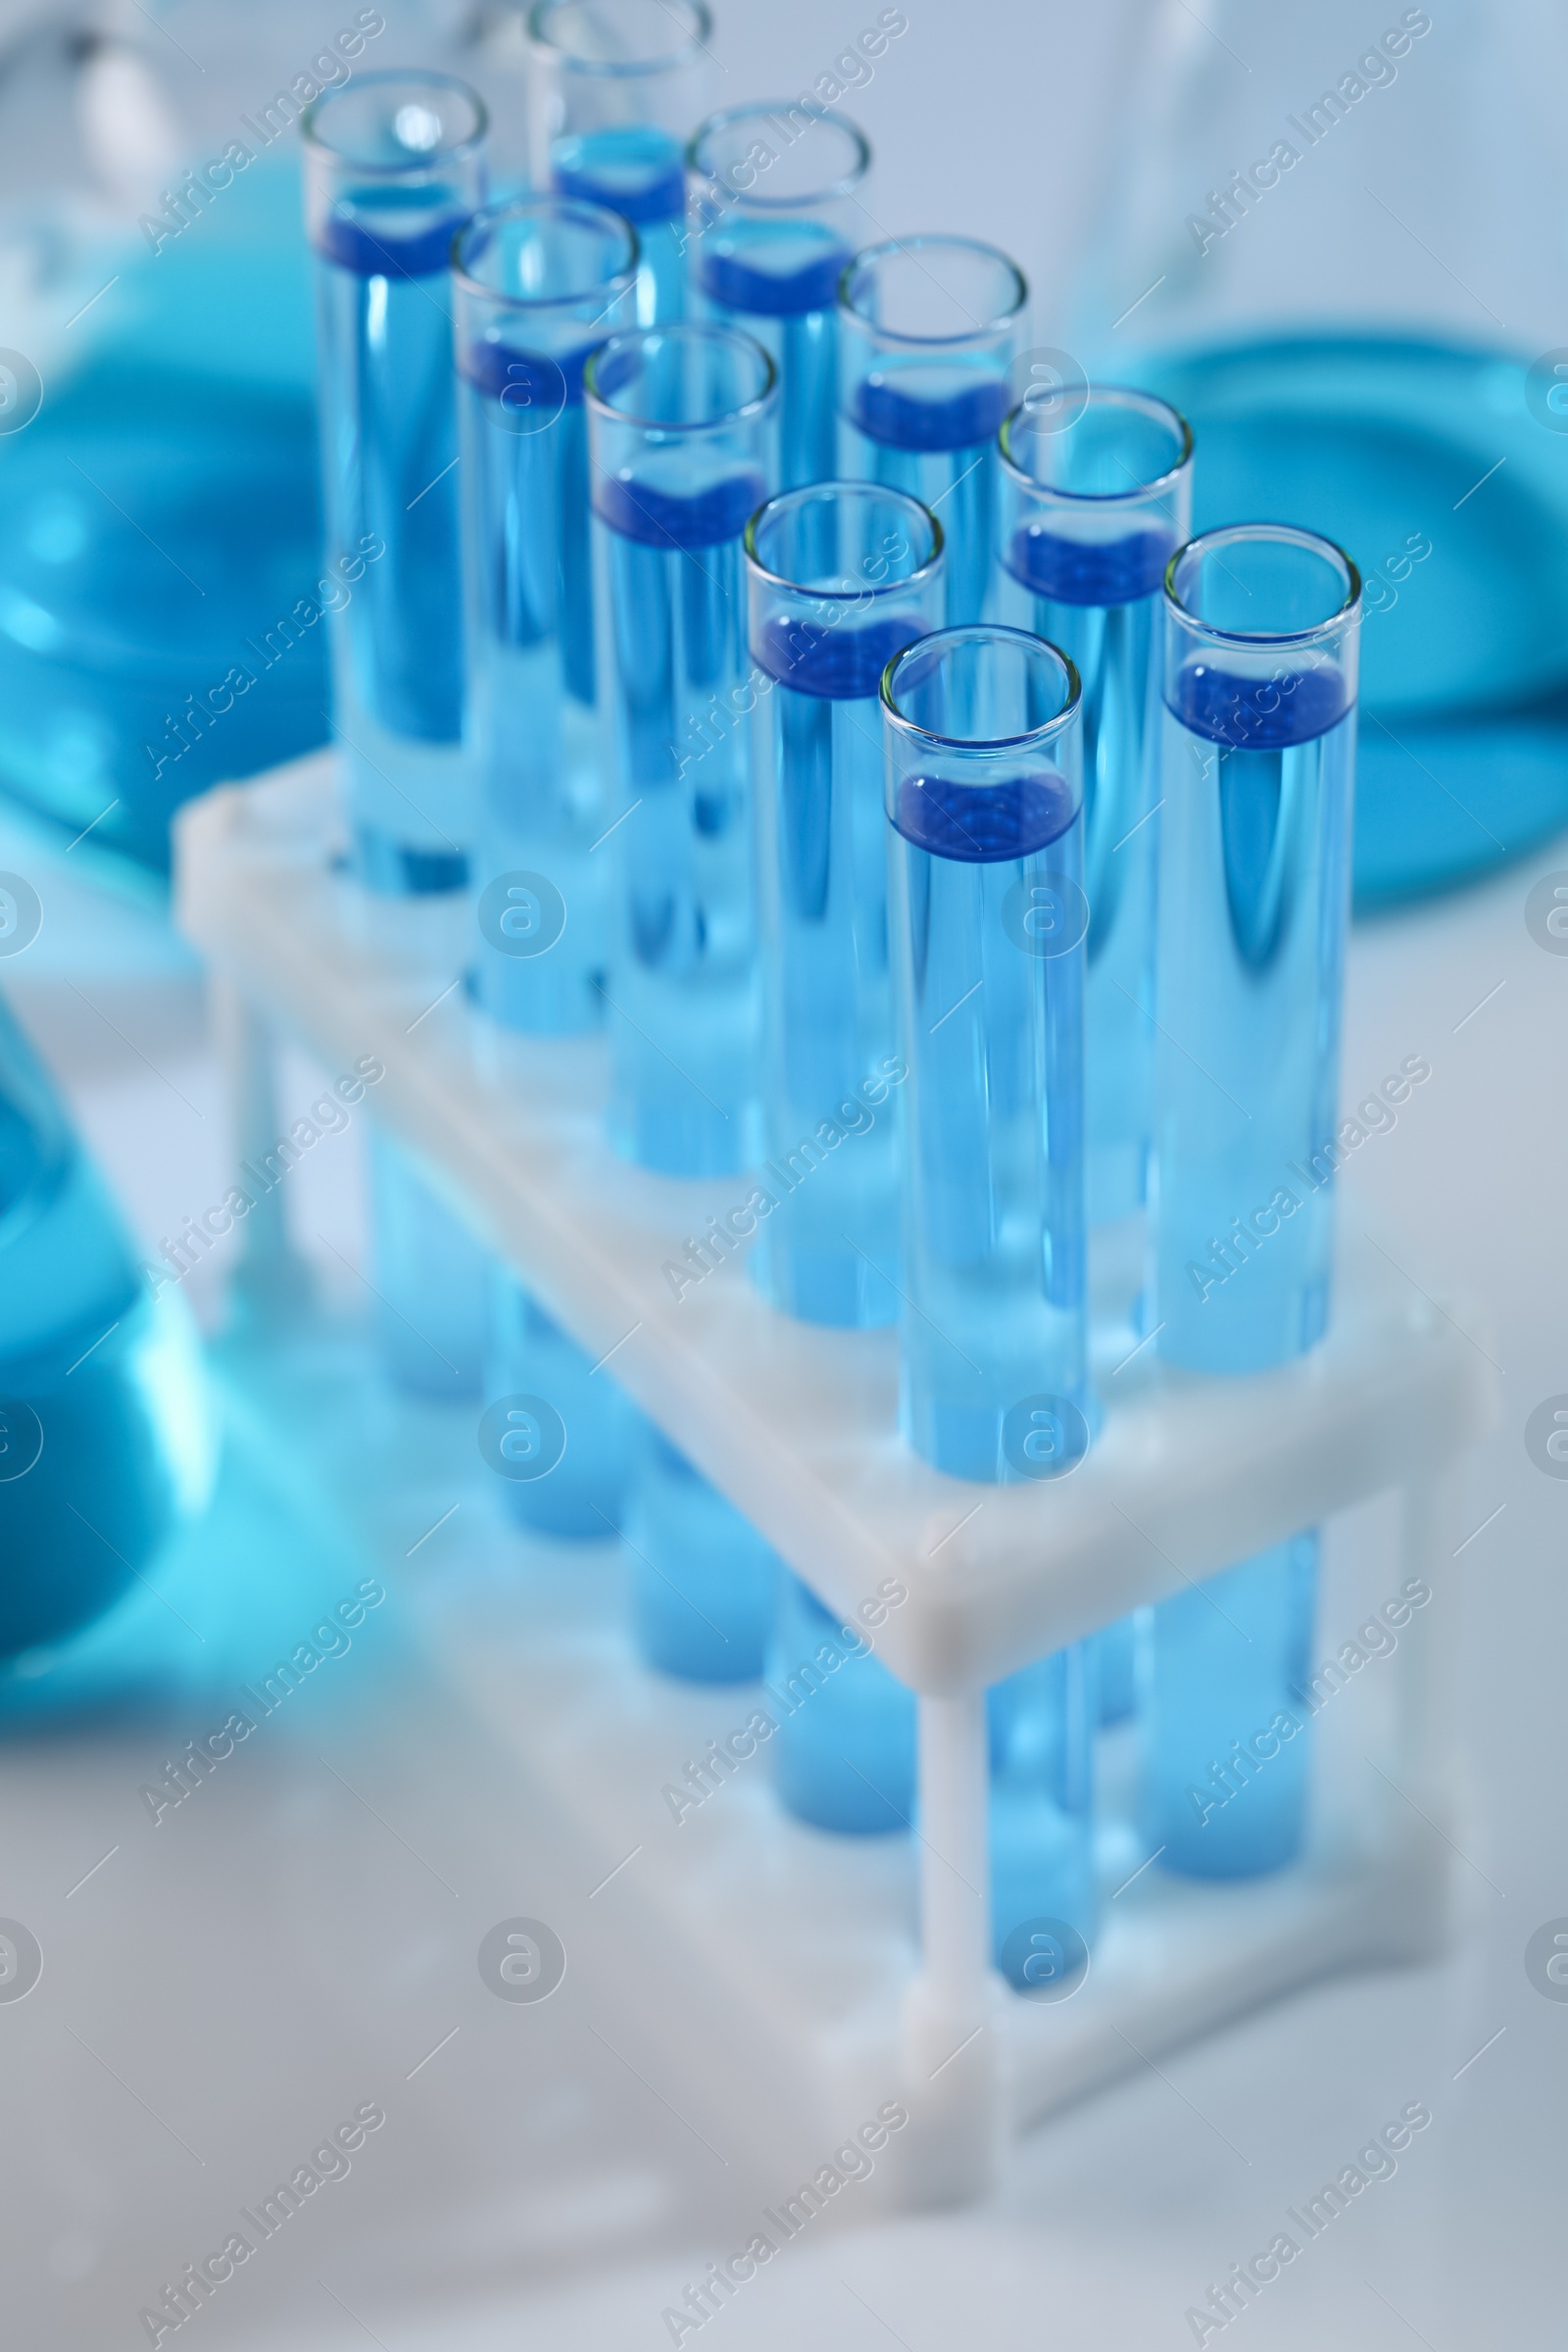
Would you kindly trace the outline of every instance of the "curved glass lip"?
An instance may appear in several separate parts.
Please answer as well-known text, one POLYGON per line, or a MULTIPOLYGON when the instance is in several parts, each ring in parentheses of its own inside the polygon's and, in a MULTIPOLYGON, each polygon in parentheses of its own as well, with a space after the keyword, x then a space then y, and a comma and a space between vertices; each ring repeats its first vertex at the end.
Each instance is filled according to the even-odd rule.
POLYGON ((977 755, 1017 751, 1021 747, 1045 745, 1063 732, 1079 714, 1082 691, 1080 675, 1070 657, 1052 642, 1027 631, 1001 624, 971 623, 932 632, 905 647, 889 661, 880 679, 879 698, 885 719, 904 735, 947 753, 977 755), (1015 640, 1048 654, 1063 677, 1068 691, 1060 711, 1039 727, 1013 737, 980 739, 948 737, 920 726, 899 709, 895 696, 895 677, 901 665, 915 655, 936 646, 970 641, 994 642, 1015 640))
POLYGON ((1084 492, 1040 482, 1021 467, 1009 451, 1010 428, 1029 406, 1026 398, 1008 412, 998 431, 998 445, 1003 464, 1015 483, 1043 499, 1074 503, 1101 510, 1140 503, 1171 487, 1192 465, 1195 443, 1192 427, 1183 414, 1159 397, 1130 386, 1089 384, 1085 412, 1094 405, 1128 409, 1175 429, 1179 452, 1175 462, 1161 473, 1120 492, 1084 492))
POLYGON ((1335 542, 1303 527, 1276 522, 1245 522, 1216 527, 1194 537, 1172 554, 1163 576, 1163 593, 1171 613, 1188 631, 1212 643, 1255 648, 1307 645, 1336 633, 1354 614, 1362 593, 1361 575, 1352 558, 1335 542), (1340 606, 1324 618, 1301 629, 1282 631, 1246 631, 1220 628, 1193 612, 1182 600, 1176 585, 1177 568, 1194 555, 1229 545, 1260 540, 1293 546, 1326 560, 1341 570, 1346 582, 1346 594, 1340 606))
POLYGON ((650 327, 627 329, 608 337, 585 363, 583 378, 585 399, 599 413, 618 422, 645 430, 684 435, 725 430, 760 416, 776 399, 779 379, 775 363, 762 345, 743 330, 681 318, 650 327), (749 400, 707 420, 684 422, 643 416, 615 406, 599 392, 596 379, 602 363, 617 348, 648 341, 657 337, 742 345, 763 362, 764 374, 761 390, 749 400))
MULTIPOLYGON (((580 58, 552 38, 545 28, 545 22, 560 6, 568 5, 570 0, 537 0, 527 13, 525 27, 528 44, 546 54, 572 74, 608 79, 633 80, 668 72, 698 51, 706 50, 713 31, 712 18, 705 0, 685 0, 695 21, 694 28, 670 48, 652 58, 634 61, 596 60, 580 58)), ((674 21, 673 12, 659 0, 663 13, 674 21)))
POLYGON ((833 603, 896 595, 923 588, 939 575, 945 556, 946 543, 942 525, 933 512, 907 493, 863 480, 832 480, 796 487, 764 501, 750 517, 743 536, 743 549, 750 572, 761 583, 789 594, 833 603), (845 590, 819 589, 768 569, 756 553, 756 533, 763 518, 773 512, 829 496, 881 501, 904 509, 923 522, 931 533, 931 553, 916 568, 895 580, 866 583, 864 587, 845 590))
POLYGON ((309 103, 300 117, 301 137, 333 159, 368 176, 392 179, 419 175, 470 157, 483 143, 489 129, 489 112, 480 94, 461 77, 434 70, 405 69, 378 69, 321 92, 309 103), (458 92, 469 101, 474 112, 474 128, 462 139, 430 150, 426 155, 398 163, 362 159, 349 150, 332 145, 318 127, 321 111, 348 92, 398 82, 458 92))
MULTIPOLYGON (((742 209, 793 213, 846 198, 864 180, 871 167, 872 154, 869 142, 857 123, 814 102, 803 110, 814 121, 831 122, 849 136, 855 152, 855 168, 839 179, 802 196, 780 198, 725 188, 726 201, 742 209)), ((702 161, 698 150, 710 135, 739 122, 788 112, 802 106, 800 98, 772 102, 758 101, 720 110, 707 117, 689 141, 685 153, 686 170, 696 179, 725 187, 712 169, 702 161)))
POLYGON ((454 233, 449 266, 454 283, 468 295, 523 315, 567 308, 603 294, 609 301, 631 284, 640 267, 641 247, 634 226, 618 214, 581 200, 548 195, 514 197, 481 209, 454 233), (492 229, 501 221, 527 216, 549 216, 559 220, 571 220, 584 226, 612 232, 622 239, 626 250, 624 264, 612 274, 575 290, 550 295, 515 294, 487 284, 463 266, 462 254, 473 232, 492 229))
POLYGON ((849 261, 838 279, 837 298, 839 311, 858 328, 876 334, 889 342, 911 348, 938 349, 968 343, 978 335, 996 334, 1016 318, 1028 300, 1028 283, 1015 262, 1002 250, 982 240, 935 232, 903 239, 893 238, 863 250, 849 261), (1014 283, 1015 295, 1009 306, 995 317, 956 335, 926 336, 902 333, 866 317, 850 298, 850 283, 853 275, 888 255, 913 253, 934 247, 979 253, 1003 265, 1014 283))

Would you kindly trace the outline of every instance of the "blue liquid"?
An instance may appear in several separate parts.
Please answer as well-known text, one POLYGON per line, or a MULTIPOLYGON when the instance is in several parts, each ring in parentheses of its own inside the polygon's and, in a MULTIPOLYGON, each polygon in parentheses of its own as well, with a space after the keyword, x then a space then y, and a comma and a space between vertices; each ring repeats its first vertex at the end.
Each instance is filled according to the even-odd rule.
POLYGON ((374 1134, 369 1143, 372 1258, 370 1279, 377 1296, 377 1328, 383 1363, 394 1386, 408 1394, 449 1401, 466 1400, 480 1395, 488 1332, 491 1260, 487 1251, 421 1179, 397 1144, 374 1134))
POLYGON ((1305 1691, 1317 1572, 1317 1538, 1305 1534, 1155 1607, 1143 1662, 1141 1825, 1149 1850, 1164 1845, 1160 1866, 1192 1877, 1221 1879, 1250 1876, 1287 1865, 1297 1857, 1302 1840, 1311 1743, 1305 1691))
POLYGON ((648 1664, 681 1680, 717 1683, 751 1681, 760 1677, 776 1609, 781 1567, 776 1554, 751 1525, 658 1432, 649 1429, 624 1531, 632 1585, 633 1633, 639 1656, 648 1664))
POLYGON ((914 1813, 916 1785, 916 1703, 913 1693, 896 1680, 869 1650, 858 1647, 799 1578, 785 1572, 776 1631, 767 1658, 770 1708, 779 1724, 771 1741, 779 1799, 793 1816, 821 1829, 851 1835, 890 1834, 909 1828, 914 1813))
POLYGON ((1525 400, 1525 365, 1503 354, 1371 337, 1303 337, 1196 354, 1158 367, 1153 385, 1192 420, 1203 456, 1196 477, 1198 529, 1261 514, 1329 533, 1353 555, 1365 575, 1355 844, 1356 904, 1376 905, 1447 885, 1525 851, 1568 821, 1568 646, 1559 619, 1568 603, 1568 440, 1542 424, 1525 400), (1411 539, 1432 551, 1411 562, 1411 539))
POLYGON ((636 227, 642 252, 644 283, 639 292, 640 324, 661 324, 683 317, 685 303, 684 157, 679 140, 650 125, 623 125, 558 140, 552 152, 552 172, 558 193, 613 210, 636 227))
POLYGON ((551 358, 486 339, 462 354, 466 453, 481 478, 466 485, 469 517, 479 516, 470 721, 480 762, 479 890, 507 872, 541 873, 561 896, 565 921, 553 946, 539 956, 509 956, 480 928, 474 952, 473 989, 481 1006, 504 1026, 536 1034, 573 1034, 598 1025, 608 947, 610 858, 593 847, 608 825, 597 732, 586 422, 582 400, 582 369, 593 344, 551 358))
POLYGON ((492 1397, 525 1394, 543 1398, 559 1413, 566 1433, 565 1451, 547 1476, 534 1480, 499 1481, 509 1515, 533 1532, 570 1540, 607 1543, 619 1530, 630 1475, 636 1428, 636 1413, 607 1369, 595 1372, 588 1357, 514 1279, 497 1268, 493 1287, 491 1343, 485 1372, 485 1392, 492 1397))
POLYGON ((938 514, 947 541, 947 624, 953 627, 985 616, 995 552, 998 470, 995 438, 1010 401, 1005 379, 960 364, 939 367, 924 364, 880 367, 852 389, 846 416, 848 472, 907 492, 938 514))
POLYGON ((923 1457, 957 1477, 1005 1482, 1019 1475, 1003 1450, 1004 1422, 1010 1409, 1033 1396, 1060 1396, 1083 1406, 1085 1244, 1082 1172, 1083 962, 1081 949, 1049 958, 1031 954, 1008 928, 1008 910, 1035 886, 1081 885, 1082 824, 1066 781, 1046 768, 987 788, 947 786, 917 776, 901 782, 894 817, 892 924, 907 965, 899 976, 911 1069, 906 1094, 906 1268, 916 1311, 903 1325, 905 1433, 923 1457))
POLYGON ((743 221, 710 227, 700 247, 697 281, 714 317, 753 334, 771 352, 780 376, 779 487, 784 491, 832 478, 836 472, 837 384, 836 290, 851 255, 829 228, 813 222, 743 221))
POLYGON ((868 627, 824 628, 776 616, 754 654, 778 685, 766 702, 757 788, 770 795, 767 818, 771 1001, 767 1012, 765 1141, 779 1204, 764 1221, 750 1264, 760 1289, 781 1309, 820 1324, 870 1327, 897 1319, 900 1261, 895 1112, 885 1085, 894 1037, 887 934, 887 834, 883 807, 881 729, 875 692, 885 663, 920 631, 917 617, 894 615, 868 627), (786 1194, 773 1172, 800 1189, 786 1194))
POLYGON ((1271 1367, 1313 1346, 1327 1325, 1332 1236, 1331 1146, 1335 1137, 1354 727, 1338 671, 1328 667, 1257 682, 1190 662, 1167 686, 1163 762, 1159 1019, 1175 1044, 1159 1051, 1158 1183, 1154 1273, 1160 1354, 1196 1369, 1232 1374, 1271 1367))
POLYGON ((1101 1712, 1093 1643, 1076 1645, 1016 1674, 988 1692, 991 1774, 989 1828, 994 1961, 1022 1989, 1024 1952, 1005 1949, 1015 1931, 1031 1920, 1064 1921, 1091 1944, 1099 1920, 1093 1857, 1093 1742, 1101 1712))
POLYGON ((757 1015, 747 718, 746 595, 739 534, 765 492, 760 474, 734 466, 705 483, 692 479, 690 454, 676 450, 664 462, 679 474, 598 477, 593 490, 606 554, 598 645, 625 817, 614 836, 620 901, 607 1012, 615 1072, 610 1130, 618 1151, 645 1167, 686 1175, 733 1173, 757 1156, 757 1015))
POLYGON ((1137 1709, 1137 1623, 1131 1615, 1103 1629, 1093 1638, 1098 1654, 1098 1670, 1101 1699, 1101 1723, 1107 1728, 1129 1719, 1137 1709))
POLYGON ((0 1658, 60 1641, 99 1618, 146 1573, 176 1522, 181 1496, 181 1456, 199 1444, 197 1400, 172 1388, 155 1350, 155 1312, 116 1212, 76 1142, 43 1071, 0 1003, 0 1658))
POLYGON ((1086 996, 1085 1119, 1088 1212, 1092 1223, 1108 1222, 1137 1210, 1146 1197, 1153 1072, 1152 990, 1158 791, 1155 771, 1158 709, 1153 655, 1157 590, 1174 544, 1171 534, 1149 528, 1089 547, 1032 525, 1018 528, 1004 552, 1000 618, 1047 638, 1074 661, 1082 683, 1085 810, 1085 886, 1091 910, 1086 996))

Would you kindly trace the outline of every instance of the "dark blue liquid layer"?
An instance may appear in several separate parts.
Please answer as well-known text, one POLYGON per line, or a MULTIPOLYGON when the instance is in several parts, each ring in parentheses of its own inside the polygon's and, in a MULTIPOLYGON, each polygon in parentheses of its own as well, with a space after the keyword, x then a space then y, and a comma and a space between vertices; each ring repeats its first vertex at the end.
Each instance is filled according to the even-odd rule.
POLYGON ((777 271, 755 267, 740 254, 717 246, 703 254, 699 272, 702 289, 713 302, 736 312, 758 316, 788 317, 834 309, 838 280, 851 256, 847 248, 832 246, 792 271, 777 271))
POLYGON ((1195 662, 1181 668, 1166 695, 1171 713, 1193 732, 1226 748, 1258 752, 1275 751, 1314 740, 1335 726, 1350 707, 1342 672, 1329 662, 1314 669, 1280 669, 1269 677, 1247 677, 1220 669, 1205 662, 1195 662))
POLYGON ((1176 541, 1170 532, 1143 529, 1101 544, 1082 544, 1053 533, 1037 522, 1017 528, 1004 557, 1008 572, 1032 593, 1064 604, 1082 607, 1109 607, 1142 600, 1157 590, 1176 541))
POLYGON ((867 437, 886 446, 916 452, 945 452, 988 443, 999 429, 1007 411, 1009 395, 1004 379, 977 374, 973 382, 942 397, 928 398, 905 388, 897 376, 872 374, 856 386, 851 398, 851 418, 867 437))
POLYGON ((748 470, 727 475, 695 494, 675 494, 617 476, 601 476, 594 485, 594 508, 603 522, 621 537, 652 548, 684 553, 724 543, 739 537, 751 515, 767 496, 761 475, 748 470))
POLYGON ((993 784, 978 786, 920 776, 904 777, 899 784, 893 819, 899 833, 914 847, 953 861, 987 863, 1020 859, 1043 850, 1068 830, 1079 811, 1068 782, 1057 770, 1040 769, 993 784))
POLYGON ((462 356, 461 371, 477 390, 498 400, 521 423, 536 416, 545 420, 565 402, 578 403, 583 398, 583 370, 597 344, 589 342, 556 355, 523 351, 504 341, 484 338, 469 344, 462 356))
POLYGON ((649 126, 630 126, 561 141, 553 157, 553 173, 560 194, 603 206, 636 224, 653 224, 683 216, 685 208, 683 159, 679 142, 666 133, 649 126))
POLYGON ((771 614, 752 648, 753 658, 767 674, 794 691, 825 700, 860 700, 875 696, 886 663, 923 632, 923 624, 915 614, 892 614, 861 627, 832 626, 771 614))
POLYGON ((374 224, 348 212, 330 211, 317 228, 317 249, 324 259, 357 275, 407 279, 434 274, 448 269, 453 239, 469 218, 467 211, 451 205, 431 220, 429 216, 439 197, 432 191, 420 190, 417 202, 417 219, 406 229, 399 229, 393 192, 374 191, 365 198, 368 213, 373 209, 374 224))

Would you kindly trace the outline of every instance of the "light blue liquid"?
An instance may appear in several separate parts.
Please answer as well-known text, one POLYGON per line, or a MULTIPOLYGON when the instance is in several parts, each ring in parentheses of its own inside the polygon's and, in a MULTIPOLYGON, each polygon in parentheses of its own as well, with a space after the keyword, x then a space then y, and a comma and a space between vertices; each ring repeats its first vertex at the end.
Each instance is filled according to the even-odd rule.
POLYGON ((464 1401, 480 1395, 488 1331, 491 1261, 489 1253, 424 1182, 396 1142, 372 1132, 368 1147, 371 1217, 371 1283, 376 1294, 376 1322, 383 1363, 393 1385, 408 1394, 448 1401, 464 1401))
POLYGON ((1101 1712, 1094 1644, 1084 1642, 1005 1679, 987 1693, 991 1761, 989 1831, 994 1960, 1014 1984, 1024 1989, 1026 1950, 1008 1941, 1028 1921, 1064 1921, 1090 1945, 1099 1924, 1093 1854, 1093 1742, 1101 1712))
POLYGON ((1097 1658, 1102 1724, 1108 1728, 1124 1721, 1133 1715, 1137 1701, 1136 1660, 1137 1644, 1136 1618, 1129 1616, 1104 1628, 1093 1638, 1097 1658))
POLYGON ((635 1642, 644 1662, 668 1675, 693 1682, 729 1683, 755 1680, 762 1671, 767 1640, 776 1613, 781 1565, 767 1543, 667 1441, 649 1427, 625 1527, 635 1642))
POLYGON ((894 1035, 887 932, 887 828, 883 808, 881 725, 874 692, 883 666, 919 629, 894 617, 863 629, 780 621, 758 655, 782 676, 766 700, 758 744, 770 939, 768 964, 776 995, 766 1011, 766 1182, 779 1203, 760 1225, 751 1269, 764 1295, 785 1311, 821 1324, 870 1327, 897 1319, 900 1253, 895 1102, 888 1092, 894 1035))
MULTIPOLYGON (((606 965, 611 855, 596 845, 608 825, 596 710, 586 422, 581 395, 581 352, 563 363, 528 358, 490 342, 464 356, 465 452, 482 478, 467 485, 470 516, 480 517, 468 720, 480 761, 479 926, 472 969, 473 996, 501 1025, 536 1035, 576 1034, 599 1024, 606 965), (558 896, 542 918, 560 935, 539 955, 511 955, 498 944, 482 893, 501 877, 518 872, 542 877, 558 896), (519 431, 518 393, 530 397, 546 420, 537 431, 519 431)), ((517 921, 541 919, 519 892, 517 921)))
POLYGON ((907 777, 900 786, 892 858, 890 922, 900 949, 901 1031, 911 1066, 903 1103, 907 1137, 905 1213, 906 1284, 915 1307, 902 1323, 905 1434, 925 1459, 956 1476, 1001 1483, 1021 1475, 1006 1453, 1004 1425, 1014 1407, 1043 1395, 1087 1406, 1084 1344, 1085 1245, 1082 1142, 1083 951, 1044 957, 1029 953, 1008 917, 1035 888, 1081 890, 1083 823, 1062 777, 1047 768, 1007 782, 950 791, 907 777))
POLYGON ((1074 661, 1082 687, 1086 889, 1091 913, 1087 944, 1085 1089, 1086 1187, 1090 1223, 1109 1222, 1138 1210, 1146 1197, 1153 1072, 1153 938, 1158 837, 1156 758, 1159 704, 1153 652, 1158 581, 1175 540, 1152 528, 1085 550, 1036 530, 1020 529, 1002 555, 998 618, 1045 637, 1074 661))
POLYGON ((176 1523, 182 1483, 180 1457, 198 1444, 196 1399, 172 1387, 153 1348, 155 1312, 119 1219, 35 1056, 0 1003, 0 1659, 61 1641, 102 1616, 147 1572, 176 1523))
POLYGON ((974 365, 878 360, 869 375, 853 387, 841 422, 845 473, 908 493, 937 514, 946 537, 947 625, 954 626, 985 618, 991 602, 997 531, 998 461, 995 438, 1010 401, 1005 377, 974 365))
POLYGON ((742 328, 769 350, 780 378, 779 487, 784 491, 831 479, 837 471, 837 335, 835 300, 839 276, 852 256, 835 231, 822 222, 730 219, 711 224, 698 245, 695 274, 708 314, 720 323, 742 328))
POLYGON ((1568 820, 1568 643, 1559 618, 1568 605, 1568 436, 1549 428, 1527 401, 1525 364, 1500 353, 1384 338, 1320 336, 1264 341, 1159 363, 1150 381, 1192 420, 1202 455, 1197 477, 1197 528, 1264 514, 1329 534, 1353 556, 1365 578, 1354 858, 1356 904, 1372 906, 1451 884, 1526 850, 1568 820))
POLYGON ((534 1480, 502 1480, 505 1506, 518 1523, 538 1533, 573 1541, 610 1542, 620 1529, 635 1444, 636 1413, 607 1369, 594 1370, 589 1358, 511 1276, 497 1268, 493 1277, 491 1341, 485 1371, 485 1393, 492 1397, 520 1395, 541 1397, 558 1412, 565 1431, 565 1450, 547 1476, 534 1480))
POLYGON ((1317 1578, 1317 1537, 1306 1533, 1149 1611, 1141 1671, 1141 1825, 1148 1851, 1162 1847, 1161 1867, 1200 1879, 1250 1877, 1288 1865, 1301 1850, 1311 1745, 1304 1698, 1317 1578))
POLYGON ((392 895, 457 889, 465 883, 471 822, 460 782, 464 681, 452 341, 446 270, 450 242, 466 214, 438 191, 369 188, 347 195, 322 225, 318 271, 323 447, 332 556, 357 555, 366 561, 339 622, 343 643, 335 715, 345 745, 357 867, 368 887, 392 895))
POLYGON ((681 318, 686 309, 686 251, 684 159, 680 141, 652 125, 619 125, 557 140, 552 152, 552 173, 558 193, 604 207, 631 222, 637 231, 642 257, 638 299, 639 324, 649 326, 681 318))
POLYGON ((701 1175, 736 1172, 759 1157, 758 1031, 748 719, 751 698, 741 531, 766 491, 760 475, 737 465, 705 478, 703 453, 675 447, 654 455, 632 478, 600 476, 593 490, 601 562, 598 648, 624 815, 614 835, 618 896, 607 1014, 614 1071, 610 1132, 617 1150, 641 1165, 670 1174, 701 1175))
POLYGON ((767 1667, 770 1707, 779 1725, 771 1740, 779 1798, 789 1813, 813 1826, 842 1835, 895 1834, 911 1826, 916 1798, 916 1703, 912 1691, 897 1681, 870 1651, 846 1639, 842 1626, 799 1579, 786 1571, 767 1667))

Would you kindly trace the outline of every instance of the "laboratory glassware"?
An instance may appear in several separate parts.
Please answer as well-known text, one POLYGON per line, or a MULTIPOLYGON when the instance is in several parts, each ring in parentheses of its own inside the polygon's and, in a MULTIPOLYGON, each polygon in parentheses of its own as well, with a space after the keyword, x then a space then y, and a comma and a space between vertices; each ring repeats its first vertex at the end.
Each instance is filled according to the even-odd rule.
POLYGON ((662 1433, 645 1423, 623 1533, 632 1592, 632 1631, 637 1649, 644 1662, 680 1680, 718 1683, 754 1681, 762 1671, 768 1636, 776 1613, 781 1563, 765 1540, 662 1433))
POLYGON ((1093 1641, 1076 1643, 1008 1677, 986 1693, 990 1756, 989 1843, 994 1964, 1016 1989, 1033 1992, 1081 1962, 1099 1927, 1093 1837, 1094 1740, 1102 1716, 1099 1644, 1093 1641))

